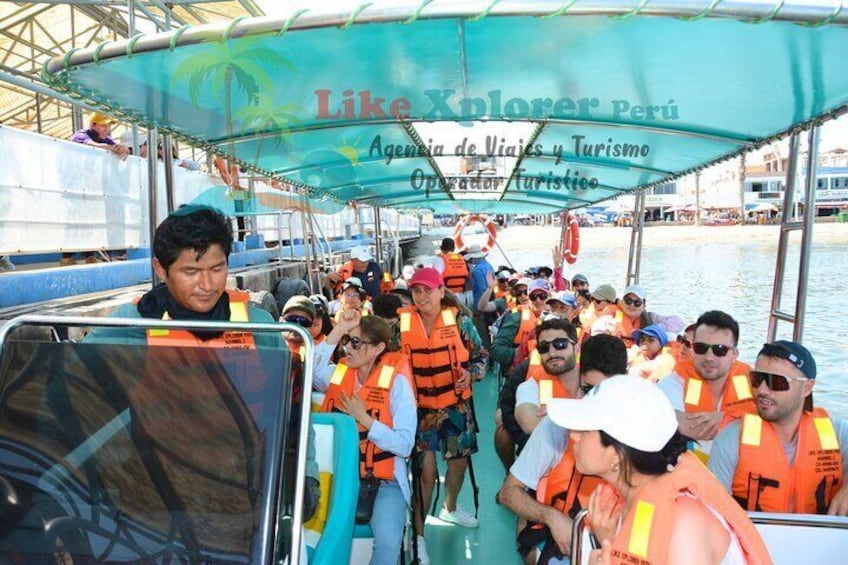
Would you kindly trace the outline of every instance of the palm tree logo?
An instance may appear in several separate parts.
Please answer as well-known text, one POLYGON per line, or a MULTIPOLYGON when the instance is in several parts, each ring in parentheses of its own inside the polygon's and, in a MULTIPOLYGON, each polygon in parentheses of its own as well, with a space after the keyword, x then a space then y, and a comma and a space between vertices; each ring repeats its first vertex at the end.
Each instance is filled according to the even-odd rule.
MULTIPOLYGON (((239 113, 249 123, 263 122, 265 128, 271 124, 267 118, 273 103, 260 94, 273 91, 273 72, 281 67, 294 71, 294 67, 281 55, 268 46, 270 35, 239 38, 235 40, 204 43, 195 54, 182 61, 175 71, 171 86, 187 81, 190 101, 197 109, 201 106, 200 100, 202 89, 207 86, 215 101, 222 104, 224 108, 228 140, 230 144, 230 154, 234 156, 233 127, 234 97, 241 93, 247 103, 239 113), (256 106, 255 110, 247 111, 247 106, 256 106)), ((287 120, 291 117, 290 110, 294 107, 289 107, 282 117, 287 120)))
POLYGON ((299 123, 296 112, 302 108, 296 104, 277 104, 272 98, 260 95, 256 96, 254 104, 243 107, 236 112, 235 119, 241 124, 243 131, 254 131, 260 136, 252 163, 256 168, 261 168, 260 161, 263 149, 268 149, 266 144, 270 142, 272 150, 280 150, 284 140, 289 136, 291 127, 299 123))

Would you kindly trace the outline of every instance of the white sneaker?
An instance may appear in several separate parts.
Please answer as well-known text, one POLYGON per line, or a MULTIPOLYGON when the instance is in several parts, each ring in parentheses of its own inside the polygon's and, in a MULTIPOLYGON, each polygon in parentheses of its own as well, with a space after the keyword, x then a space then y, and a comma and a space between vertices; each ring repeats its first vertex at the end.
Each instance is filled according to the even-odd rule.
POLYGON ((417 538, 417 545, 418 565, 430 565, 430 560, 427 551, 424 536, 419 535, 417 538))
POLYGON ((466 511, 458 504, 456 508, 452 513, 443 506, 438 516, 440 520, 458 525, 467 528, 477 528, 479 524, 478 519, 466 511))

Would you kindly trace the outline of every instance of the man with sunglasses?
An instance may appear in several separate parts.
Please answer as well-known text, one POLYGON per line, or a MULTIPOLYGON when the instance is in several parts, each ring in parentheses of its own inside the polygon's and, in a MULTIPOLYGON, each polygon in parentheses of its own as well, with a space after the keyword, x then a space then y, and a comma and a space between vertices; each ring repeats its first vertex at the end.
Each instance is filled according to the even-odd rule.
POLYGON ((777 341, 763 346, 756 359, 755 369, 750 372, 751 386, 756 399, 757 415, 749 415, 726 426, 715 440, 708 466, 723 485, 746 510, 767 512, 848 515, 848 474, 848 424, 842 420, 831 419, 823 408, 813 408, 812 396, 816 375, 816 363, 810 352, 800 343, 789 341, 777 341))
POLYGON ((674 371, 658 383, 676 410, 681 433, 697 442, 693 447, 696 454, 705 462, 709 456, 712 441, 721 429, 731 421, 756 412, 756 408, 748 379, 749 365, 737 360, 739 331, 738 323, 729 315, 720 311, 708 311, 700 316, 696 322, 693 346, 693 361, 680 360, 677 364, 674 371))
MULTIPOLYGON (((567 430, 558 426, 545 416, 536 426, 510 470, 499 493, 499 502, 518 516, 518 539, 519 551, 527 563, 541 562, 552 563, 566 563, 570 550, 573 518, 588 503, 588 497, 598 483, 597 479, 583 477, 575 469, 567 430)), ((574 398, 581 398, 594 386, 606 379, 626 372, 627 352, 620 339, 607 335, 599 335, 588 338, 582 348, 579 375, 569 386, 574 390, 574 398)))
POLYGON ((540 280, 520 279, 513 289, 513 293, 516 297, 517 306, 504 314, 498 333, 491 345, 490 352, 492 358, 500 364, 502 368, 508 368, 514 366, 516 359, 516 353, 523 341, 530 339, 535 330, 538 319, 547 308, 546 302, 550 294, 550 287, 546 281, 540 280))
POLYGON ((515 412, 516 420, 525 434, 530 434, 544 416, 547 404, 554 398, 576 398, 579 383, 575 347, 577 337, 575 328, 564 318, 550 317, 537 326, 535 331, 536 347, 527 360, 516 366, 513 371, 524 375, 524 381, 516 389, 515 412))

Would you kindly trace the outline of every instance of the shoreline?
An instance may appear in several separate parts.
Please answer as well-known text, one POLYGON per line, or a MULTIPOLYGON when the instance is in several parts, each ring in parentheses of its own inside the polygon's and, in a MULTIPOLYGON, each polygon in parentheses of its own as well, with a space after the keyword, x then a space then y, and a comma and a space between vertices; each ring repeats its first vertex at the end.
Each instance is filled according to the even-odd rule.
MULTIPOLYGON (((719 244, 764 244, 772 243, 776 247, 779 241, 780 225, 695 226, 691 225, 674 225, 672 226, 647 226, 643 232, 643 247, 666 247, 670 245, 719 244)), ((558 226, 518 226, 509 226, 498 233, 498 242, 504 250, 515 250, 526 249, 529 241, 533 247, 553 247, 559 240, 562 229, 558 226)), ((603 226, 580 228, 580 250, 606 248, 614 248, 629 249, 630 239, 632 231, 630 227, 603 226)), ((848 244, 848 224, 832 223, 816 223, 813 228, 813 245, 829 245, 848 244)), ((790 246, 800 245, 801 237, 800 230, 790 234, 790 246)))

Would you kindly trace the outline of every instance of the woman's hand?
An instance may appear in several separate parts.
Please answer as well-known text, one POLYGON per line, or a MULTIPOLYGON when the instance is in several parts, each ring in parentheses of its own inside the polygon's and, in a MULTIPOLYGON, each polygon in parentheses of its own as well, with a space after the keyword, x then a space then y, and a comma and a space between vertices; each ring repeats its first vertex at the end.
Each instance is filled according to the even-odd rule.
POLYGON ((373 422, 373 418, 368 415, 364 401, 355 393, 349 396, 342 390, 340 397, 343 411, 355 419, 360 424, 369 430, 373 422))
POLYGON ((361 317, 361 312, 358 310, 342 310, 337 323, 336 322, 336 327, 341 329, 345 333, 347 333, 354 328, 358 327, 361 317))
POLYGON ((469 371, 463 368, 461 374, 456 382, 457 386, 460 390, 465 390, 470 386, 471 380, 471 375, 469 371))
POLYGON ((615 537, 622 512, 622 506, 620 497, 614 489, 608 485, 600 485, 591 493, 588 503, 588 521, 592 532, 600 541, 607 540, 611 542, 615 537))

